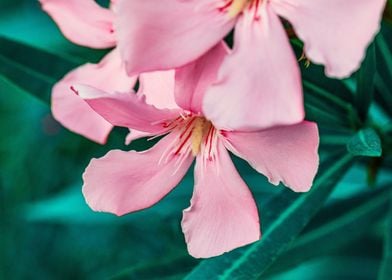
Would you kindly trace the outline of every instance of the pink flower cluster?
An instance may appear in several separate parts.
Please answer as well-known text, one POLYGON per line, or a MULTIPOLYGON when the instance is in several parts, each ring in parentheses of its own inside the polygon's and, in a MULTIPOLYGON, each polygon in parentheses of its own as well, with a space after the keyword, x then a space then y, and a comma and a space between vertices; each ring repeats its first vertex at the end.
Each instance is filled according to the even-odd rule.
POLYGON ((305 192, 310 189, 318 167, 318 129, 315 123, 304 121, 302 82, 297 59, 290 45, 283 22, 288 21, 304 44, 304 54, 312 62, 324 65, 328 76, 340 78, 348 76, 359 67, 367 47, 378 30, 381 16, 386 0, 123 0, 111 1, 110 9, 103 8, 92 0, 40 0, 43 9, 54 19, 65 36, 74 43, 91 48, 115 48, 98 64, 86 64, 70 72, 53 87, 52 110, 55 118, 69 129, 99 143, 104 143, 113 126, 129 127, 128 143, 138 138, 164 136, 150 149, 143 152, 113 150, 102 158, 91 160, 83 176, 83 193, 91 209, 122 215, 150 207, 165 196, 180 182, 195 159, 195 185, 190 207, 183 212, 182 226, 189 252, 194 257, 212 257, 258 240, 261 236, 258 211, 252 195, 233 164, 228 151, 245 160, 256 170, 265 175, 272 184, 282 183, 296 192, 305 192), (231 50, 223 40, 234 28, 234 45, 231 50), (136 94, 133 89, 138 80, 140 86, 136 94))

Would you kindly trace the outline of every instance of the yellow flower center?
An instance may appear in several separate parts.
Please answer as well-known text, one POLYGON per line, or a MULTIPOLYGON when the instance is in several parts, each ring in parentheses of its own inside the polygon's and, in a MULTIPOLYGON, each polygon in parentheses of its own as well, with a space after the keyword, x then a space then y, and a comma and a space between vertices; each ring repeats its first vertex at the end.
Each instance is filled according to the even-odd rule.
POLYGON ((173 120, 163 124, 164 129, 163 133, 153 137, 161 136, 169 132, 177 133, 177 137, 170 147, 162 156, 159 162, 169 160, 170 156, 173 155, 177 157, 177 161, 181 163, 190 154, 195 157, 200 156, 203 161, 211 161, 215 159, 217 154, 217 142, 221 135, 223 135, 221 131, 216 129, 211 122, 204 117, 185 113, 173 120))
POLYGON ((194 121, 193 126, 191 137, 191 148, 193 156, 195 156, 199 154, 201 146, 203 140, 207 135, 208 131, 210 130, 212 126, 211 122, 202 117, 196 117, 194 121))
POLYGON ((229 9, 228 12, 229 17, 233 18, 235 17, 242 12, 250 1, 251 0, 233 0, 232 4, 231 4, 229 9))
POLYGON ((252 7, 252 5, 256 5, 256 7, 262 3, 264 1, 262 0, 228 0, 224 8, 226 9, 227 7, 227 13, 230 18, 233 18, 240 14, 244 9, 248 7, 252 7))

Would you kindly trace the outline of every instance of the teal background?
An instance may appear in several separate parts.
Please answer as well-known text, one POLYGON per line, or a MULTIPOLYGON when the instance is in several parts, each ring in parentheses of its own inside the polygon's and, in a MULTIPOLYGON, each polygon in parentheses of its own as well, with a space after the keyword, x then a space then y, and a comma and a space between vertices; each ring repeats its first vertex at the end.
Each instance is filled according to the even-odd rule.
MULTIPOLYGON (((201 261, 188 255, 180 224, 183 209, 188 207, 194 178, 190 171, 176 190, 158 204, 149 209, 121 217, 91 211, 85 203, 81 191, 81 174, 92 157, 100 157, 113 148, 144 150, 153 144, 141 139, 127 147, 123 143, 126 130, 116 129, 105 146, 95 144, 62 128, 51 116, 49 102, 52 85, 74 67, 88 61, 97 62, 106 52, 78 47, 66 41, 50 18, 41 11, 37 0, 0 0, 0 279, 286 279, 390 279, 392 275, 392 246, 391 175, 392 57, 392 27, 386 20, 383 24, 382 33, 370 47, 361 70, 349 79, 341 81, 325 78, 321 67, 313 65, 307 68, 301 63, 304 80, 307 119, 319 122, 321 134, 321 167, 313 189, 310 193, 302 195, 295 194, 281 186, 275 187, 241 160, 233 157, 239 171, 253 192, 259 208, 264 235, 261 241, 216 258, 201 261)), ((293 44, 299 57, 301 51, 301 43, 294 39, 293 44)))

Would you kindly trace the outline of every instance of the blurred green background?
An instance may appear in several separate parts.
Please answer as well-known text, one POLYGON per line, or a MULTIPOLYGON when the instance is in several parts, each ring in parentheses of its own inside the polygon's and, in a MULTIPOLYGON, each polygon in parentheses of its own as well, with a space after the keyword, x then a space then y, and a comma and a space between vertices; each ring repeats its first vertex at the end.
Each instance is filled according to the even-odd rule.
MULTIPOLYGON (((92 212, 85 203, 81 191, 81 174, 92 157, 100 157, 112 148, 144 150, 153 144, 141 139, 129 146, 123 145, 126 130, 116 129, 105 146, 95 144, 62 128, 52 117, 50 111, 50 90, 54 83, 75 66, 88 61, 97 62, 106 53, 75 46, 65 40, 55 25, 34 0, 0 0, 0 267, 0 279, 247 279, 392 279, 392 215, 391 206, 392 96, 392 26, 386 17, 381 33, 370 47, 361 69, 349 79, 341 81, 326 78, 321 67, 311 65, 308 69, 301 64, 304 78, 307 119, 319 122, 321 132, 321 168, 313 189, 310 193, 302 195, 295 194, 280 186, 275 188, 239 158, 234 160, 241 174, 250 187, 258 203, 264 235, 261 241, 216 258, 201 261, 188 256, 180 225, 182 209, 188 207, 194 178, 190 172, 177 189, 158 204, 149 209, 119 218, 111 215, 92 212)), ((301 55, 301 43, 294 39, 292 44, 301 55)))

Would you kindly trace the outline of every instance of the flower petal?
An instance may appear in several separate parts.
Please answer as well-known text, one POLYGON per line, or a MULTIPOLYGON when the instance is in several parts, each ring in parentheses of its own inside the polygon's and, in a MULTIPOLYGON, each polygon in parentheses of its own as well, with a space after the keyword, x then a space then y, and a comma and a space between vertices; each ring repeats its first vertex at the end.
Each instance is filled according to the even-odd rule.
POLYGON ((302 88, 298 64, 280 20, 264 3, 257 12, 253 9, 246 10, 240 18, 235 30, 235 37, 234 50, 224 61, 218 75, 218 82, 207 91, 203 104, 203 110, 205 114, 217 127, 229 130, 252 130, 271 127, 277 125, 284 125, 297 123, 303 120, 304 114, 302 88))
POLYGON ((126 137, 125 142, 126 145, 130 145, 133 141, 143 138, 153 136, 153 134, 151 133, 140 131, 133 129, 132 130, 131 129, 126 137))
POLYGON ((174 94, 175 80, 174 76, 175 74, 174 70, 169 70, 167 71, 161 71, 145 73, 140 75, 139 79, 140 83, 140 87, 138 91, 138 95, 145 95, 147 103, 155 106, 161 109, 173 109, 178 108, 174 98, 174 94))
POLYGON ((313 180, 317 172, 319 161, 318 152, 319 138, 317 124, 305 121, 299 124, 288 126, 272 128, 267 130, 256 132, 226 132, 226 136, 229 142, 228 147, 233 153, 249 162, 252 167, 267 177, 272 184, 277 185, 281 181, 288 187, 297 192, 306 192, 311 188, 313 180))
POLYGON ((176 80, 175 87, 175 96, 177 104, 184 109, 196 113, 201 113, 202 109, 202 102, 208 87, 212 85, 216 80, 218 71, 224 59, 230 51, 224 42, 220 42, 208 52, 193 62, 188 64, 185 66, 176 70, 175 79, 176 80))
POLYGON ((116 19, 116 30, 119 40, 119 46, 127 66, 127 70, 130 75, 138 74, 151 71, 171 69, 182 66, 196 59, 215 45, 232 29, 235 21, 220 11, 219 6, 222 1, 218 0, 161 0, 158 5, 155 1, 126 0, 117 2, 118 12, 116 19))
POLYGON ((147 208, 156 203, 169 193, 181 180, 189 168, 194 158, 190 154, 179 166, 174 155, 169 161, 160 161, 168 147, 178 135, 172 133, 160 140, 154 147, 147 151, 143 152, 132 151, 128 152, 116 150, 110 152, 102 158, 92 160, 83 175, 84 184, 83 189, 83 193, 88 204, 93 210, 113 213, 117 215, 121 215, 147 208))
POLYGON ((359 68, 361 62, 364 57, 366 48, 373 39, 380 27, 381 16, 386 2, 385 0, 279 0, 272 0, 271 4, 276 12, 283 17, 290 21, 294 28, 296 33, 305 42, 305 52, 308 58, 316 63, 324 64, 326 67, 326 74, 333 77, 337 77, 341 78, 346 77, 359 68))
POLYGON ((42 6, 42 9, 50 15, 59 27, 65 37, 74 43, 82 46, 94 48, 108 48, 116 45, 116 40, 113 28, 113 12, 100 6, 93 0, 39 0, 42 6))
POLYGON ((74 91, 81 97, 99 114, 112 124, 116 126, 120 126, 151 133, 159 133, 163 132, 164 128, 163 124, 167 121, 170 121, 178 117, 181 111, 179 110, 159 109, 145 102, 145 96, 139 96, 133 93, 118 93, 110 94, 89 86, 79 85, 74 86, 74 91))
POLYGON ((190 208, 184 210, 183 214, 182 227, 187 244, 189 253, 196 258, 205 258, 220 255, 241 246, 251 243, 260 239, 260 229, 258 213, 256 205, 251 193, 245 183, 240 177, 233 164, 228 153, 221 142, 218 142, 218 158, 214 161, 208 161, 204 163, 199 156, 196 161, 195 172, 195 186, 190 208))
POLYGON ((70 72, 61 80, 55 85, 52 91, 52 112, 56 120, 72 131, 82 135, 92 140, 102 144, 106 142, 106 139, 113 126, 88 106, 85 101, 73 93, 70 88, 74 84, 81 83, 105 90, 129 91, 134 85, 136 81, 136 77, 128 77, 126 74, 117 51, 112 51, 98 64, 86 64, 70 72))

